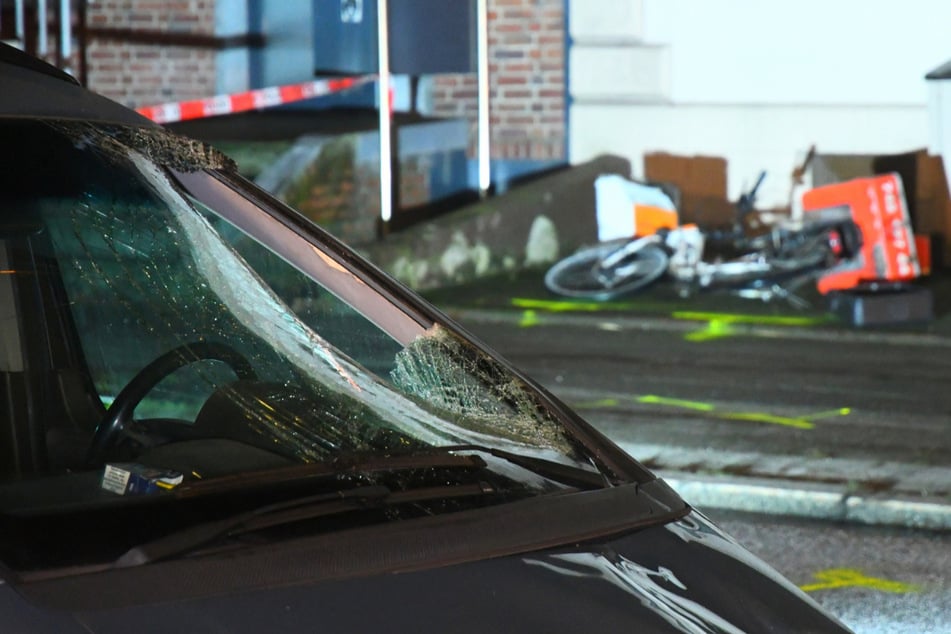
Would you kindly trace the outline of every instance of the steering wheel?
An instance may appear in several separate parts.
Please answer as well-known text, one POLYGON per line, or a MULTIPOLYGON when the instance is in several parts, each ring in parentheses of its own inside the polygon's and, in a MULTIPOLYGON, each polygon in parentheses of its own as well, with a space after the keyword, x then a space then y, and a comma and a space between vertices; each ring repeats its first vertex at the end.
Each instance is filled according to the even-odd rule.
POLYGON ((181 345, 160 356, 137 373, 120 392, 107 410, 104 418, 97 427, 87 454, 87 464, 97 465, 102 462, 107 451, 117 440, 121 431, 131 422, 133 413, 136 407, 148 393, 166 377, 181 368, 201 360, 216 360, 224 362, 232 369, 239 379, 255 380, 257 377, 247 359, 232 347, 223 343, 203 342, 194 342, 181 345))

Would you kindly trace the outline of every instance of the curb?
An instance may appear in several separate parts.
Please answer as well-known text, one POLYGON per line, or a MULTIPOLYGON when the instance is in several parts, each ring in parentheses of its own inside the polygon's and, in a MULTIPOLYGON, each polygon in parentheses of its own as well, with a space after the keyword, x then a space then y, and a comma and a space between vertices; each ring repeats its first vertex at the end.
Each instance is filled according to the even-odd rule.
POLYGON ((659 469, 655 472, 690 504, 701 510, 712 509, 797 517, 878 526, 901 527, 937 531, 951 531, 951 504, 937 499, 917 499, 855 495, 843 487, 784 480, 739 478, 699 475, 659 469))
POLYGON ((947 490, 936 483, 948 483, 951 468, 842 458, 820 460, 796 459, 795 475, 808 477, 790 477, 789 456, 717 451, 713 456, 707 450, 639 444, 614 439, 618 446, 635 458, 658 466, 651 468, 689 503, 697 507, 873 525, 951 532, 951 499, 946 495, 927 494, 925 490, 947 490), (872 493, 855 487, 863 484, 863 476, 894 477, 893 490, 872 493), (753 466, 753 475, 721 475, 715 472, 731 465, 753 466), (700 464, 707 472, 696 473, 683 466, 700 464), (821 481, 822 477, 838 481, 821 481))

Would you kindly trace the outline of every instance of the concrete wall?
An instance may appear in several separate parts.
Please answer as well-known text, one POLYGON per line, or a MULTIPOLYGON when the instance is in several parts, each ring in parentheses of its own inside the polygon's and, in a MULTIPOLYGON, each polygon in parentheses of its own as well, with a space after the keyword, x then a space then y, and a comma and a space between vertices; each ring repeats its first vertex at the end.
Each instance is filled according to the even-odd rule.
POLYGON ((601 174, 627 174, 631 166, 620 157, 602 156, 587 162, 546 175, 512 190, 503 196, 492 197, 429 222, 422 229, 391 234, 381 241, 364 245, 360 248, 374 263, 416 289, 438 288, 528 268, 545 269, 554 261, 583 245, 597 242, 594 181, 601 174))
POLYGON ((607 151, 628 157, 640 177, 643 153, 655 151, 723 156, 729 160, 728 188, 734 198, 761 168, 770 173, 760 202, 769 205, 786 203, 790 171, 811 143, 824 153, 885 153, 906 151, 929 146, 926 73, 949 57, 946 26, 951 20, 951 3, 911 0, 900 4, 884 0, 807 0, 767 2, 748 0, 710 2, 703 0, 570 0, 571 68, 570 158, 574 163, 607 151))

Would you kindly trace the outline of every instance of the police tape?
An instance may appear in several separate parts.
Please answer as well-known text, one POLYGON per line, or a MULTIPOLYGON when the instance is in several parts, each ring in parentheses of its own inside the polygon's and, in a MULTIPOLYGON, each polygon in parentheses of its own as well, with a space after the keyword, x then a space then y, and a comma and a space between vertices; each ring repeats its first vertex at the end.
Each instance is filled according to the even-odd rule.
POLYGON ((138 108, 137 112, 157 123, 161 124, 243 112, 277 106, 345 91, 375 80, 375 76, 362 76, 318 80, 295 84, 257 89, 239 93, 218 95, 196 100, 166 103, 138 108))

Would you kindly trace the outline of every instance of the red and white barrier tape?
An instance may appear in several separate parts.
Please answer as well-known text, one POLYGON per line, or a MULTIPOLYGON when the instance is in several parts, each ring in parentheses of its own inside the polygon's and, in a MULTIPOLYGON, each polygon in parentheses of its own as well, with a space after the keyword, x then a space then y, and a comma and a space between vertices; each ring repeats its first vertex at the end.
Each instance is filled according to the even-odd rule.
POLYGON ((311 81, 303 83, 258 89, 240 93, 219 95, 197 100, 168 103, 138 108, 137 112, 157 123, 162 124, 207 117, 243 112, 285 104, 344 91, 374 80, 375 76, 363 76, 311 81))

